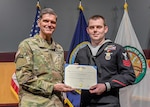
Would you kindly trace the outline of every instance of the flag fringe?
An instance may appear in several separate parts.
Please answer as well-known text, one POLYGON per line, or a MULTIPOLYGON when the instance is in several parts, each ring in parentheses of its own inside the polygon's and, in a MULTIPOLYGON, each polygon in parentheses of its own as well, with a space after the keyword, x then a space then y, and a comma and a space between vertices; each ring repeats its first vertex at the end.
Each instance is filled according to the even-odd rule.
POLYGON ((68 98, 67 97, 64 101, 64 103, 68 105, 70 107, 74 107, 68 98))
POLYGON ((16 98, 17 100, 18 102, 19 100, 19 99, 18 95, 15 90, 14 90, 12 86, 10 87, 12 92, 16 98))
POLYGON ((81 90, 74 90, 79 94, 81 94, 81 90))

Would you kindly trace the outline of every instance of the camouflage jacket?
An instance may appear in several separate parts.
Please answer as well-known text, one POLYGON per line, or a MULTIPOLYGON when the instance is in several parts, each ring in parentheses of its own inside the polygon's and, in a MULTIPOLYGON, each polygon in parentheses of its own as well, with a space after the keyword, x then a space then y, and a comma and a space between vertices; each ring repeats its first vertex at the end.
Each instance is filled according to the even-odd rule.
POLYGON ((35 37, 28 38, 23 41, 19 44, 18 51, 16 54, 15 62, 16 64, 16 76, 20 86, 19 87, 19 96, 20 100, 19 105, 22 107, 63 107, 61 99, 62 97, 60 92, 57 92, 53 91, 53 87, 55 83, 60 83, 63 81, 63 77, 64 57, 64 52, 62 47, 58 44, 53 41, 52 42, 51 44, 47 44, 49 43, 38 35, 33 36, 35 37))

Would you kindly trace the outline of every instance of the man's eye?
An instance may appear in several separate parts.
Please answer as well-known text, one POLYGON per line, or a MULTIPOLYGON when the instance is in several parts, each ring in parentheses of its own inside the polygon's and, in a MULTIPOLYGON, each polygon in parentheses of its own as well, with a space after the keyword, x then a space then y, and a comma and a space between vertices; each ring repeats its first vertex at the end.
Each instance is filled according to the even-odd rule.
POLYGON ((100 27, 102 26, 97 26, 98 29, 102 28, 100 27))
POLYGON ((48 22, 48 20, 43 20, 43 22, 48 22))
POLYGON ((56 24, 56 22, 55 21, 51 21, 52 24, 56 24))
POLYGON ((94 27, 92 26, 88 27, 91 29, 94 29, 94 27))

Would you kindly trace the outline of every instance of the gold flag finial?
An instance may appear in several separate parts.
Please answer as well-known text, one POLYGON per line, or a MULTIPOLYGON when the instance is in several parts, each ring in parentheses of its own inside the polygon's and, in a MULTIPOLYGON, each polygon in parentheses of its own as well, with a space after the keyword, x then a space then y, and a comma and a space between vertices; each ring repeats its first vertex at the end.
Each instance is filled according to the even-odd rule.
POLYGON ((125 2, 124 7, 125 10, 128 11, 128 8, 127 10, 128 6, 127 2, 125 2))
POLYGON ((38 0, 36 5, 40 10, 41 8, 40 4, 39 0, 38 0))
POLYGON ((82 8, 81 0, 80 0, 79 7, 77 7, 83 11, 83 6, 82 8))

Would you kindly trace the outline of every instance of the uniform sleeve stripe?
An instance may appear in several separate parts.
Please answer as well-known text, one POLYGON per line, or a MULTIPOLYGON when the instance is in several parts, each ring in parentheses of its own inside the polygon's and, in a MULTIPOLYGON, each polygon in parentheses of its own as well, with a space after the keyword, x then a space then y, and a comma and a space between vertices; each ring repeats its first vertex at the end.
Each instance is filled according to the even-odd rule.
POLYGON ((123 86, 125 86, 127 85, 117 80, 112 80, 112 81, 117 83, 123 86))

